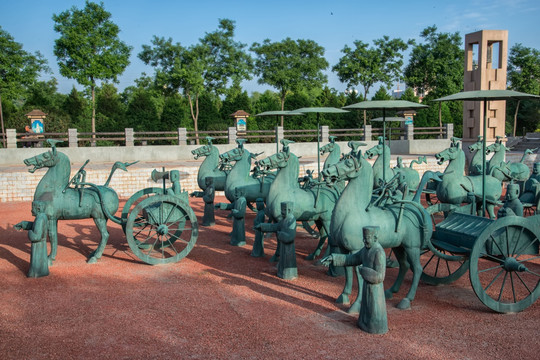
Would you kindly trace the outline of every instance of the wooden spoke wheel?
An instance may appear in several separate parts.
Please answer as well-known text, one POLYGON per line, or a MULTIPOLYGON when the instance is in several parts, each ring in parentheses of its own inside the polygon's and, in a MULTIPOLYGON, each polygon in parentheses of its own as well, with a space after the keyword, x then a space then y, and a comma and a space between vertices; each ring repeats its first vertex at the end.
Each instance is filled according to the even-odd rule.
MULTIPOLYGON (((467 257, 468 253, 443 248, 436 240, 430 239, 437 252, 433 252, 429 249, 424 249, 421 253, 420 259, 423 269, 421 279, 428 284, 435 285, 448 284, 460 278, 467 270, 469 265, 469 261, 467 257)), ((448 213, 458 208, 454 205, 442 203, 438 203, 427 208, 427 212, 430 214, 434 228, 439 223, 444 220, 448 213)))
POLYGON ((156 195, 142 201, 130 212, 126 225, 126 238, 131 249, 143 262, 154 265, 176 262, 187 256, 195 244, 198 236, 198 230, 197 219, 192 209, 188 204, 174 196, 166 195, 156 195))
POLYGON ((146 199, 151 196, 158 195, 163 195, 163 188, 152 187, 150 188, 146 188, 138 191, 132 195, 124 205, 122 210, 121 217, 122 223, 121 223, 124 233, 126 233, 126 225, 128 217, 131 211, 142 201, 146 199))
POLYGON ((503 313, 522 311, 532 304, 540 294, 540 268, 539 243, 540 230, 538 223, 518 216, 509 216, 497 220, 480 234, 471 252, 470 259, 470 281, 477 296, 486 306, 495 311, 503 313))

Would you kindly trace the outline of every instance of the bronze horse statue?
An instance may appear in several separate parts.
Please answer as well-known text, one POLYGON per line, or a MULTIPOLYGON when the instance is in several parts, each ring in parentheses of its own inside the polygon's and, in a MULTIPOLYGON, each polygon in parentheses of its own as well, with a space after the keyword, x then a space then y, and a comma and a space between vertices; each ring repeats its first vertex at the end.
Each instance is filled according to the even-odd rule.
POLYGON ((228 172, 228 170, 224 164, 220 162, 218 148, 212 144, 213 137, 206 137, 208 144, 193 150, 191 152, 194 156, 196 160, 201 157, 205 156, 205 159, 200 166, 198 171, 197 180, 198 185, 202 190, 206 189, 205 177, 212 177, 215 190, 222 191, 225 189, 225 184, 228 172))
MULTIPOLYGON (((452 146, 435 155, 439 165, 443 164, 444 162, 448 161, 448 165, 442 176, 442 181, 437 184, 436 192, 439 202, 457 205, 470 202, 469 194, 473 194, 477 200, 477 204, 481 204, 482 194, 482 175, 470 176, 464 176, 465 160, 465 155, 462 149, 458 146, 452 146)), ((485 176, 485 189, 486 207, 491 219, 495 218, 495 214, 494 209, 502 194, 502 182, 498 179, 492 176, 485 176)))
MULTIPOLYGON (((422 267, 420 261, 420 253, 432 236, 432 222, 430 216, 419 203, 419 195, 412 201, 397 199, 380 202, 372 200, 374 171, 368 161, 362 156, 349 158, 334 165, 322 172, 329 184, 341 180, 348 180, 348 184, 339 199, 332 214, 330 237, 333 253, 354 253, 364 248, 362 229, 366 226, 375 224, 381 228, 379 239, 381 245, 385 248, 392 248, 399 263, 399 272, 395 282, 385 293, 387 298, 391 298, 399 289, 402 283, 406 272, 410 267, 413 273, 412 284, 405 298, 398 304, 398 308, 403 309, 410 308, 410 303, 414 299, 422 272, 422 267)), ((338 297, 337 302, 348 304, 352 288, 353 273, 351 267, 346 267, 346 281, 342 294, 338 297)), ((355 271, 358 282, 358 296, 349 311, 356 312, 360 311, 361 292, 363 280, 356 266, 355 271)), ((421 187, 429 180, 426 176, 420 186, 421 187)), ((386 192, 383 186, 383 197, 386 192)), ((420 188, 416 194, 421 193, 420 188)))
POLYGON ((42 168, 47 168, 47 172, 40 181, 34 193, 34 200, 45 202, 45 213, 48 219, 49 238, 51 243, 51 251, 49 255, 49 264, 52 265, 57 253, 57 245, 58 241, 57 230, 58 220, 66 220, 92 218, 101 235, 101 240, 96 250, 89 255, 87 263, 95 263, 102 255, 109 237, 107 226, 108 218, 118 223, 120 219, 115 219, 114 215, 119 208, 119 200, 115 191, 108 186, 114 171, 119 168, 127 172, 127 166, 132 165, 119 162, 115 163, 112 168, 106 183, 101 186, 85 183, 85 171, 81 168, 71 181, 69 180, 71 170, 70 161, 66 155, 58 151, 55 145, 57 141, 49 141, 52 146, 51 150, 24 160, 25 165, 33 167, 28 170, 31 174, 42 168))
POLYGON ((257 165, 267 171, 278 169, 277 175, 271 185, 266 200, 266 213, 270 222, 279 222, 282 216, 281 211, 281 203, 285 201, 290 201, 294 202, 293 214, 297 221, 314 221, 320 233, 320 238, 319 243, 315 251, 307 256, 308 261, 319 255, 326 241, 330 228, 332 212, 340 194, 340 191, 322 184, 313 184, 301 187, 298 180, 299 170, 299 158, 288 149, 289 140, 281 140, 285 146, 285 150, 261 160, 257 161, 257 165))
POLYGON ((526 149, 520 161, 515 163, 511 162, 509 163, 505 162, 505 153, 510 150, 502 142, 502 137, 497 137, 496 141, 486 148, 486 156, 493 152, 493 155, 489 162, 488 170, 488 174, 502 181, 508 181, 512 180, 517 181, 526 181, 530 175, 530 171, 528 166, 524 162, 527 156, 538 149, 526 149))

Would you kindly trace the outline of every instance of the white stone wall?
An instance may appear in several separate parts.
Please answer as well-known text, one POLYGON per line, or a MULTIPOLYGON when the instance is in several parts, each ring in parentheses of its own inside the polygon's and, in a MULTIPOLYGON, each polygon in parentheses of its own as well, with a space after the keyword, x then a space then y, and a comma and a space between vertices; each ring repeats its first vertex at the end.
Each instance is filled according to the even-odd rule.
MULTIPOLYGON (((32 174, 22 167, 6 168, 0 172, 0 202, 23 201, 31 201, 35 190, 40 180, 46 174, 46 169, 41 169, 32 174)), ((137 164, 130 167, 128 173, 117 169, 109 185, 116 191, 120 198, 128 198, 137 191, 150 187, 162 187, 162 182, 156 183, 151 180, 151 173, 154 168, 151 164, 137 164)), ((197 183, 198 166, 181 166, 179 167, 166 167, 166 170, 180 170, 181 188, 190 192, 199 190, 197 183)), ((86 168, 87 172, 86 181, 100 186, 105 183, 109 174, 112 165, 99 165, 92 167, 90 163, 86 168)), ((430 156, 427 164, 415 164, 414 169, 418 170, 421 176, 426 170, 439 171, 444 171, 445 166, 437 165, 435 158, 430 156)), ((314 176, 317 176, 317 161, 300 164, 300 176, 304 176, 307 170, 314 171, 314 176)), ((414 157, 406 157, 403 162, 406 167, 414 157)), ((391 167, 397 166, 395 158, 391 160, 391 167)), ((78 167, 73 167, 71 177, 77 172, 78 167)), ((325 160, 321 159, 321 168, 325 160)), ((216 195, 224 195, 221 191, 216 195)), ((166 186, 170 186, 168 180, 166 186)))

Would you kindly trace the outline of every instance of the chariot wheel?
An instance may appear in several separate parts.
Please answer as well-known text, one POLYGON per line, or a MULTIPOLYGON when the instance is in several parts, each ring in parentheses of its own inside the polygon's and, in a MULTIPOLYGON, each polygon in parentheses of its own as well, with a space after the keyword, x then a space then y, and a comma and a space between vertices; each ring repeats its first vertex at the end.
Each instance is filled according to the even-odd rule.
POLYGON ((189 254, 196 242, 198 235, 197 219, 192 209, 188 204, 174 196, 166 195, 156 195, 140 201, 129 214, 126 225, 126 236, 129 246, 136 256, 144 262, 150 264, 163 264, 177 262, 189 254))
MULTIPOLYGON (((468 270, 469 260, 466 253, 444 249, 435 239, 430 239, 431 243, 435 250, 435 252, 429 248, 425 249, 421 252, 420 259, 423 270, 421 280, 428 284, 433 285, 448 284, 458 279, 468 270)), ((445 218, 448 213, 458 208, 454 205, 442 203, 438 203, 427 208, 426 211, 430 214, 434 227, 445 218)))
POLYGON ((163 188, 151 187, 150 188, 146 188, 138 191, 131 196, 124 205, 121 215, 121 221, 122 229, 126 235, 126 225, 128 217, 131 211, 142 201, 146 199, 151 196, 158 195, 163 195, 163 188))
POLYGON ((492 310, 503 313, 522 311, 535 302, 540 294, 540 257, 538 253, 540 242, 540 230, 535 222, 516 216, 509 216, 497 220, 483 231, 474 244, 470 257, 470 280, 474 291, 480 301, 492 310))

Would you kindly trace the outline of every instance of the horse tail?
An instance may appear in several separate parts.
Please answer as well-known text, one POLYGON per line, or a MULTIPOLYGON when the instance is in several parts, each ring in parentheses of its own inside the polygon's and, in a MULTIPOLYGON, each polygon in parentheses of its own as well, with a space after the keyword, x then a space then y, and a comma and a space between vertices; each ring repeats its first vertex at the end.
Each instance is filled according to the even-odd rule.
POLYGON ((419 160, 413 159, 408 167, 413 168, 413 164, 418 164, 427 163, 427 159, 426 156, 422 156, 417 159, 419 160))
POLYGON ((98 195, 101 208, 104 214, 107 218, 109 220, 120 225, 122 225, 122 219, 110 213, 105 204, 103 200, 103 194, 102 194, 100 186, 90 183, 82 183, 79 185, 84 186, 88 186, 94 189, 98 195))
POLYGON ((138 162, 139 161, 137 161, 130 163, 123 163, 119 161, 118 161, 114 163, 112 167, 109 175, 107 180, 103 186, 108 187, 114 173, 117 169, 120 169, 124 171, 127 171, 127 167, 128 167, 138 162))

